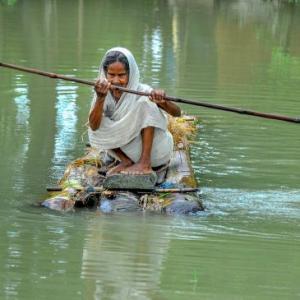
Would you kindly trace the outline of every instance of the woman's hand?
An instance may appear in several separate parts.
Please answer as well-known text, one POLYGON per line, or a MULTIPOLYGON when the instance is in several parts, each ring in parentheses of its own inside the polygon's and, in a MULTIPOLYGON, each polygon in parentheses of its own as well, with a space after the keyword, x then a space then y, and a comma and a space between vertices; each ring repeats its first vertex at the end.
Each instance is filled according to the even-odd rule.
POLYGON ((166 94, 164 90, 163 90, 157 89, 159 90, 152 90, 152 91, 149 97, 151 101, 152 101, 157 104, 158 108, 159 107, 165 111, 169 114, 175 117, 177 117, 181 116, 181 110, 179 106, 172 102, 167 100, 165 100, 166 94))
POLYGON ((105 79, 98 79, 95 84, 95 85, 94 89, 97 95, 97 99, 102 100, 104 100, 112 84, 105 79))
POLYGON ((164 99, 166 95, 165 91, 160 89, 154 90, 156 89, 153 89, 149 96, 150 100, 157 104, 159 106, 164 106, 164 104, 166 103, 166 99, 165 101, 164 99))
POLYGON ((89 117, 89 124, 90 128, 94 131, 98 129, 100 125, 102 120, 103 108, 105 99, 108 92, 111 86, 110 82, 109 82, 105 79, 98 79, 95 83, 94 89, 97 95, 96 101, 94 106, 90 112, 89 117))

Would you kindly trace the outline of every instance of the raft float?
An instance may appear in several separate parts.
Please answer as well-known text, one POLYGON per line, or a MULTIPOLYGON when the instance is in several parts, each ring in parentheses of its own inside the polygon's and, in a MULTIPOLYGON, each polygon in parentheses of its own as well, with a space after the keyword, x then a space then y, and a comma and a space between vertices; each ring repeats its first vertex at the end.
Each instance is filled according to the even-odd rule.
POLYGON ((96 209, 103 213, 146 211, 154 212, 162 214, 195 214, 204 210, 200 195, 200 191, 191 165, 189 149, 189 140, 195 135, 197 128, 197 119, 189 116, 184 116, 179 118, 169 117, 169 130, 173 136, 174 142, 174 152, 169 165, 155 171, 151 174, 141 175, 130 175, 124 174, 106 175, 110 168, 114 167, 116 162, 108 159, 99 153, 93 147, 88 146, 84 156, 75 160, 68 165, 64 173, 63 177, 59 180, 58 185, 47 188, 49 198, 41 202, 41 206, 54 210, 63 212, 70 211, 75 211, 78 209, 96 209))

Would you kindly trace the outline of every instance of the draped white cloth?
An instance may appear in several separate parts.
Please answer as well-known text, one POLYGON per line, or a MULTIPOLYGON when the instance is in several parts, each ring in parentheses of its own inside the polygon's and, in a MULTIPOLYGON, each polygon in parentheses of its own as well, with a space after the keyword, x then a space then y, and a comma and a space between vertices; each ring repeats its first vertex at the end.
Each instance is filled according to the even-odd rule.
MULTIPOLYGON (((173 141, 172 136, 167 129, 167 118, 164 112, 154 103, 148 97, 124 93, 117 103, 109 91, 105 99, 101 123, 98 129, 94 131, 89 127, 88 133, 91 145, 100 151, 120 148, 132 161, 137 162, 141 156, 142 146, 141 129, 148 127, 154 127, 155 129, 151 155, 151 163, 152 167, 158 166, 168 162, 172 154, 173 146, 173 141)), ((108 53, 112 51, 119 51, 125 55, 129 64, 129 79, 127 88, 140 91, 150 92, 152 88, 139 82, 140 78, 138 67, 134 58, 130 51, 124 48, 116 47, 107 51, 100 65, 99 74, 99 78, 105 78, 105 73, 103 68, 103 64, 108 53)), ((96 101, 96 95, 95 93, 91 106, 92 111, 96 101)))

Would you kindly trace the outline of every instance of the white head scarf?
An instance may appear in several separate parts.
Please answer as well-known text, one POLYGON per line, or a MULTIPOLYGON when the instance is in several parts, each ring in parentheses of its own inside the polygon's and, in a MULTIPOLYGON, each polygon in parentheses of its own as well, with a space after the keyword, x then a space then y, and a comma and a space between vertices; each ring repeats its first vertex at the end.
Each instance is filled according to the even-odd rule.
MULTIPOLYGON (((167 121, 166 117, 156 104, 151 101, 146 97, 123 92, 117 103, 110 92, 106 96, 103 110, 104 112, 100 127, 94 131, 89 128, 89 137, 91 145, 101 150, 108 150, 123 147, 140 134, 141 129, 151 126, 165 130, 167 130, 167 121)), ((99 70, 99 78, 106 78, 103 66, 105 60, 108 54, 113 51, 121 52, 127 58, 129 66, 129 78, 127 88, 140 91, 149 92, 153 89, 152 88, 139 82, 140 78, 139 70, 136 62, 132 54, 128 49, 120 47, 115 47, 107 51, 101 62, 99 70)), ((95 94, 91 107, 92 111, 96 101, 96 96, 95 94)))
POLYGON ((103 66, 104 63, 109 53, 114 52, 119 52, 123 54, 127 59, 129 66, 130 73, 129 74, 129 79, 128 83, 127 88, 132 89, 137 89, 139 83, 140 77, 140 73, 136 62, 134 57, 131 52, 127 49, 122 47, 115 47, 110 49, 109 49, 105 54, 101 62, 99 70, 99 78, 106 78, 105 73, 103 66))

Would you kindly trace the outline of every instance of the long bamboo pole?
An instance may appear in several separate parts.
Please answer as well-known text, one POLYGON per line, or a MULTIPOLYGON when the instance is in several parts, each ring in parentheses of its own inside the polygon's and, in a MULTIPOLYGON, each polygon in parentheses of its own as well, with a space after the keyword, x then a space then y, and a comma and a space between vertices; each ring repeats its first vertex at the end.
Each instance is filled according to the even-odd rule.
MULTIPOLYGON (((248 115, 253 116, 264 118, 277 120, 294 123, 300 123, 300 117, 297 118, 281 115, 267 113, 255 111, 238 108, 224 106, 222 105, 199 101, 190 100, 176 97, 169 96, 165 96, 164 99, 169 101, 204 107, 218 110, 227 111, 244 115, 248 115)), ((61 79, 67 81, 75 82, 86 85, 95 86, 95 82, 87 80, 75 78, 68 76, 47 72, 41 70, 24 67, 0 62, 0 66, 2 67, 14 69, 21 71, 40 75, 56 79, 61 79)), ((129 89, 123 87, 112 85, 111 87, 115 89, 119 89, 120 91, 139 95, 146 96, 151 96, 147 93, 129 89)))
MULTIPOLYGON (((158 188, 148 189, 128 188, 123 188, 105 189, 102 187, 93 187, 94 191, 92 192, 100 193, 106 191, 104 190, 115 191, 130 191, 140 193, 186 193, 199 192, 199 188, 158 188)), ((63 187, 59 186, 52 186, 45 189, 49 192, 56 192, 63 191, 63 187)), ((76 188, 77 191, 84 191, 84 188, 76 188)))

